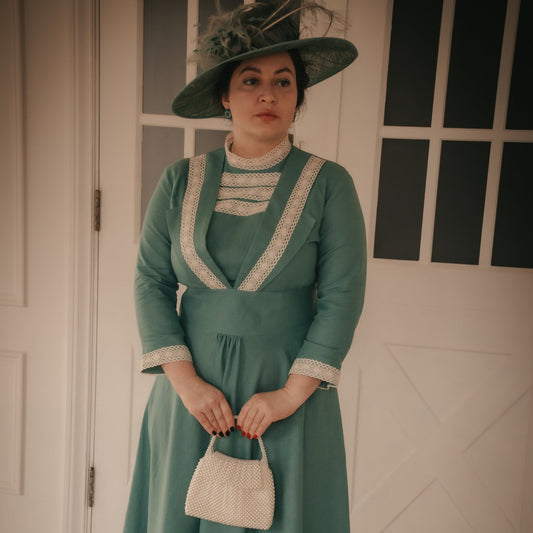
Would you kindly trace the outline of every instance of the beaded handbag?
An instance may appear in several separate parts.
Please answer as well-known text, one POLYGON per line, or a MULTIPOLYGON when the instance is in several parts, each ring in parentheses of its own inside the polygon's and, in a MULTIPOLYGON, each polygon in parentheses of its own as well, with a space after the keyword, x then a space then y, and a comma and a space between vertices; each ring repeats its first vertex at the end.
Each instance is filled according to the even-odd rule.
POLYGON ((212 437, 206 453, 198 462, 190 483, 185 504, 185 514, 190 516, 237 527, 266 530, 272 526, 275 500, 275 491, 272 473, 269 467, 266 453, 262 439, 257 438, 263 457, 258 460, 248 460, 231 457, 213 450, 216 437, 212 437))

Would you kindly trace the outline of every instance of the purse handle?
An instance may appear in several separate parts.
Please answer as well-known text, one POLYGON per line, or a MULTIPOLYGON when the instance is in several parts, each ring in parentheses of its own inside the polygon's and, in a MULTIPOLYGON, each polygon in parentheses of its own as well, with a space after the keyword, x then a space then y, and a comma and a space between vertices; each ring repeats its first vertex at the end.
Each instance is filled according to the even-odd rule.
MULTIPOLYGON (((257 440, 262 454, 262 457, 260 461, 266 463, 268 466, 268 460, 265 448, 261 437, 259 437, 255 440, 257 440)), ((217 436, 212 436, 208 447, 205 454, 210 453, 210 454, 214 453, 214 444, 217 438, 217 436)), ((235 419, 237 419, 237 416, 234 416, 235 419)))

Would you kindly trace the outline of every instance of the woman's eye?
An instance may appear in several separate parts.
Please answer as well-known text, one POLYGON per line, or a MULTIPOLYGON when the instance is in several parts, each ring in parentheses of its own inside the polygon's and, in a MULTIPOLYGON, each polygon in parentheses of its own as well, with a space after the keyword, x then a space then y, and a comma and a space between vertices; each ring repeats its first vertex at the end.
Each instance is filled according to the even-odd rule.
POLYGON ((289 87, 291 83, 290 80, 286 79, 283 79, 278 81, 278 85, 282 87, 289 87))
POLYGON ((245 79, 243 82, 245 85, 252 86, 257 84, 257 79, 255 78, 247 78, 249 79, 245 79))

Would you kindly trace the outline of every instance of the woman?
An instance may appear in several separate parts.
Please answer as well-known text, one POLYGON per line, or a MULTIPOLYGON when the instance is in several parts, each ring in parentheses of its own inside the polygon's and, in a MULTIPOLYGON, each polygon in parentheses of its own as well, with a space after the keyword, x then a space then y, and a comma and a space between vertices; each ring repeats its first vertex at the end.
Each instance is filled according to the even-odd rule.
POLYGON ((352 180, 342 167, 297 149, 288 141, 288 130, 303 99, 305 88, 340 71, 357 57, 354 46, 345 40, 330 38, 298 39, 298 15, 305 9, 324 9, 297 2, 251 4, 212 20, 198 50, 216 63, 190 84, 173 100, 174 113, 193 118, 225 115, 232 120, 232 130, 223 149, 175 163, 166 169, 148 207, 142 233, 136 274, 136 305, 143 350, 142 371, 164 374, 156 379, 145 413, 125 527, 125 533, 212 533, 244 530, 184 515, 184 502, 192 474, 212 435, 218 435, 217 449, 228 455, 247 459, 261 456, 254 438, 263 437, 276 488, 276 507, 271 531, 281 533, 349 532, 348 499, 343 438, 336 384, 362 308, 366 263, 364 223, 352 180), (176 314, 176 290, 178 281, 187 287, 176 314))

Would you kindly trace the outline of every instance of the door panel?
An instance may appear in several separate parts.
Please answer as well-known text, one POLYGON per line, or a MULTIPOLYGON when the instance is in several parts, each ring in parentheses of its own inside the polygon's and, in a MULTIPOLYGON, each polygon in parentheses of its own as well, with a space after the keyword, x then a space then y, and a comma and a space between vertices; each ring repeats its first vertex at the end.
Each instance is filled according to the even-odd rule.
POLYGON ((75 247, 73 222, 79 220, 74 214, 78 183, 75 136, 78 132, 74 102, 80 71, 74 67, 74 47, 79 44, 73 13, 75 2, 70 0, 51 0, 45 3, 31 0, 1 0, 0 5, 0 323, 0 530, 4 532, 31 533, 37 531, 48 533, 61 531, 67 514, 64 497, 67 490, 70 446, 67 438, 70 407, 67 403, 72 357, 75 290, 75 247))
MULTIPOLYGON (((454 18, 454 2, 443 1, 432 123, 429 128, 384 126, 385 106, 393 3, 385 0, 375 2, 349 1, 349 36, 358 46, 361 56, 343 78, 338 160, 353 174, 366 216, 369 247, 367 298, 351 356, 344 365, 357 375, 355 391, 344 375, 341 385, 350 469, 353 473, 351 499, 353 532, 526 532, 531 530, 532 472, 533 367, 531 326, 533 317, 533 277, 530 269, 490 267, 490 247, 492 240, 499 169, 497 155, 502 137, 532 143, 532 132, 500 131, 504 102, 505 74, 511 71, 513 35, 519 3, 509 2, 496 101, 494 130, 443 130, 441 123, 445 104, 446 70, 454 18), (447 140, 492 142, 479 257, 475 265, 435 263, 432 255, 439 175, 440 145, 447 140), (419 252, 410 260, 382 259, 388 255, 375 252, 382 142, 386 138, 425 140, 430 143, 424 188, 419 252)), ((391 243, 402 252, 406 243, 400 240, 391 243)), ((398 191, 396 201, 406 192, 398 191)))

